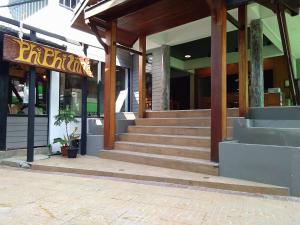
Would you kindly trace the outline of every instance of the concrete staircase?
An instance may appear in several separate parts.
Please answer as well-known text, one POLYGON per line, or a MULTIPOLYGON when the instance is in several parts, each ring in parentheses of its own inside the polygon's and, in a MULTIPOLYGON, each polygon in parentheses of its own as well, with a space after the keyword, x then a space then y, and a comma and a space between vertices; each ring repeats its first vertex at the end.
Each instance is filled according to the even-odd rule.
MULTIPOLYGON (((145 119, 136 119, 134 126, 129 126, 128 133, 120 134, 113 150, 103 150, 99 153, 101 158, 109 159, 153 166, 173 169, 212 175, 218 175, 218 164, 210 161, 210 110, 192 110, 190 111, 169 111, 147 112, 145 119)), ((228 133, 231 133, 232 120, 238 113, 237 109, 228 109, 229 116, 228 121, 228 133)))

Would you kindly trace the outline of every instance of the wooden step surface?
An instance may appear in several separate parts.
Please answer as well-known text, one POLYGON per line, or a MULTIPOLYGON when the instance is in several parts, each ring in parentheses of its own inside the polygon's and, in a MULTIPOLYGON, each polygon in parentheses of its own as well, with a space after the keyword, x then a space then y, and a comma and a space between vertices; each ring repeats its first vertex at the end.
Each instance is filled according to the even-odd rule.
MULTIPOLYGON (((128 133, 152 134, 173 135, 178 135, 197 136, 210 136, 211 132, 211 128, 209 127, 201 127, 181 126, 129 126, 128 129, 128 133)), ((231 137, 232 135, 232 127, 228 127, 227 132, 228 136, 231 137)))
POLYGON ((185 136, 181 135, 167 135, 147 134, 127 133, 118 135, 118 141, 123 141, 145 143, 159 144, 172 145, 188 146, 193 147, 210 147, 210 138, 208 137, 185 136))
POLYGON ((146 153, 165 155, 184 157, 189 158, 202 159, 209 160, 210 158, 210 149, 208 148, 194 147, 183 146, 173 145, 151 144, 147 143, 129 142, 124 142, 119 141, 115 142, 115 149, 137 152, 146 153))
MULTIPOLYGON (((198 110, 180 110, 160 111, 147 111, 146 114, 146 118, 178 118, 197 117, 210 117, 211 115, 211 110, 209 109, 202 109, 198 110)), ((234 109, 228 109, 227 114, 228 112, 228 117, 238 117, 238 109, 232 108, 234 109)))
POLYGON ((169 168, 174 169, 186 171, 202 173, 212 175, 218 175, 218 164, 211 162, 208 160, 194 159, 176 156, 171 156, 155 154, 152 154, 136 152, 120 150, 101 150, 98 157, 102 158, 109 159, 134 163, 148 165, 159 167, 169 168))
MULTIPOLYGON (((135 125, 140 126, 181 126, 200 127, 210 127, 211 125, 211 121, 210 117, 196 117, 194 118, 139 118, 135 120, 135 125)), ((236 117, 230 117, 232 118, 228 118, 228 122, 227 126, 232 128, 232 120, 236 117)))

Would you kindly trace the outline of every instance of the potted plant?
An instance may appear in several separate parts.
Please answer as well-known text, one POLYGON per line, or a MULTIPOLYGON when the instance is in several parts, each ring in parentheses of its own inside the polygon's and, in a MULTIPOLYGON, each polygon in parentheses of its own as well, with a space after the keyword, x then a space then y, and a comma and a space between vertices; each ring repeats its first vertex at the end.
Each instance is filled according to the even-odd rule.
POLYGON ((55 121, 54 126, 59 126, 64 125, 66 134, 62 139, 61 137, 55 138, 53 143, 59 143, 61 146, 61 152, 63 156, 67 156, 67 154, 69 158, 76 158, 78 150, 78 147, 72 145, 72 141, 79 137, 74 133, 76 133, 78 128, 77 127, 71 132, 69 132, 69 127, 67 126, 71 123, 78 123, 78 121, 75 117, 75 114, 68 108, 64 109, 62 109, 59 114, 55 116, 55 121))

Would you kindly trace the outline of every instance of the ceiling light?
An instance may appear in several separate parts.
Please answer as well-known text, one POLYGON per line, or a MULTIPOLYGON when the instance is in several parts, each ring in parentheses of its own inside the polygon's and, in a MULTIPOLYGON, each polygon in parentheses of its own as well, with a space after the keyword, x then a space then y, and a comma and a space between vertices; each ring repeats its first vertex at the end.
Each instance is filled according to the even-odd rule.
POLYGON ((187 59, 191 58, 191 55, 185 55, 186 60, 187 59))

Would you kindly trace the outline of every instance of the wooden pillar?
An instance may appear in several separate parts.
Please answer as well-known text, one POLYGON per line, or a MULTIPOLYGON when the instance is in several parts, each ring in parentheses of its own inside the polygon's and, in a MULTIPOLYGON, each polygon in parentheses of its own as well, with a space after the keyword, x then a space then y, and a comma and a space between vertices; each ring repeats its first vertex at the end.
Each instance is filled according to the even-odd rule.
POLYGON ((289 86, 291 94, 291 98, 294 104, 296 105, 300 105, 300 99, 299 86, 296 79, 295 78, 293 66, 292 61, 291 49, 290 44, 288 29, 286 19, 284 7, 282 4, 278 3, 277 6, 277 19, 278 21, 281 38, 284 53, 288 68, 288 73, 289 81, 290 85, 289 86))
POLYGON ((117 27, 116 22, 112 22, 111 29, 106 31, 106 43, 108 47, 105 57, 105 66, 104 89, 104 149, 113 149, 114 147, 116 124, 115 114, 116 88, 116 35, 117 27))
MULTIPOLYGON (((9 76, 9 63, 2 61, 0 64, 0 112, 0 151, 2 150, 6 150, 6 145, 7 125, 8 105, 8 96, 9 76)), ((2 48, 0 48, 0 49, 4 49, 2 48)))
POLYGON ((139 55, 139 118, 144 118, 145 116, 146 98, 146 57, 146 36, 142 35, 139 39, 139 51, 142 52, 142 55, 139 55))
MULTIPOLYGON (((35 102, 36 98, 35 93, 36 73, 36 71, 34 67, 30 67, 29 71, 28 80, 29 87, 28 106, 28 117, 27 138, 27 162, 33 162, 34 160, 34 140, 35 112, 35 102)), ((35 42, 36 40, 36 33, 33 31, 30 32, 30 37, 31 41, 35 42)))
POLYGON ((226 28, 227 18, 226 11, 227 13, 225 2, 224 0, 210 0, 209 2, 211 9, 212 14, 211 33, 211 160, 217 162, 219 161, 219 142, 223 141, 226 137, 227 129, 227 104, 226 75, 226 55, 227 35, 226 28))
POLYGON ((263 62, 263 34, 262 21, 260 20, 254 20, 251 22, 250 29, 250 40, 251 62, 251 78, 250 85, 251 83, 250 90, 250 106, 253 107, 263 107, 264 105, 264 85, 263 62))
POLYGON ((247 5, 244 5, 239 7, 238 11, 239 23, 239 38, 238 43, 239 43, 238 47, 239 51, 239 116, 242 117, 246 117, 248 113, 249 107, 248 85, 248 41, 247 14, 247 5))
MULTIPOLYGON (((80 154, 82 155, 86 155, 87 137, 87 105, 88 87, 88 81, 86 76, 82 78, 82 103, 81 122, 81 131, 80 150, 80 154)), ((84 45, 84 53, 86 57, 87 55, 87 45, 84 45)))

